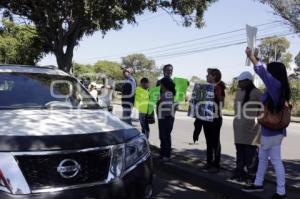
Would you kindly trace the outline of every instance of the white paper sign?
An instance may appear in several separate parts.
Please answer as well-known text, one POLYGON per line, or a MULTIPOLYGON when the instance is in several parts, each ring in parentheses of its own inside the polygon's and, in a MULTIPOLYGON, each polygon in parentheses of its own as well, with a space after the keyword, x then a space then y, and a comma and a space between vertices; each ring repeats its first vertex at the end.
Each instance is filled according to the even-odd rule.
MULTIPOLYGON (((247 41, 248 48, 249 46, 253 51, 253 53, 256 46, 257 27, 256 29, 256 27, 251 27, 253 26, 246 25, 247 41)), ((251 64, 249 59, 247 57, 246 62, 246 66, 250 66, 250 64, 251 64)))

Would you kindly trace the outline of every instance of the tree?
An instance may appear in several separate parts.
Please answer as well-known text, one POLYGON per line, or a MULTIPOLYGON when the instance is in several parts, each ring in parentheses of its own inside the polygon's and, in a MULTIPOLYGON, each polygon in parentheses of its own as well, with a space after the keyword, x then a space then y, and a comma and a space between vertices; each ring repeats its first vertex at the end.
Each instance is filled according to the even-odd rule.
POLYGON ((73 65, 73 72, 74 76, 79 77, 79 78, 83 76, 89 76, 89 74, 94 73, 93 68, 93 66, 89 65, 87 65, 76 63, 71 64, 73 65))
POLYGON ((143 72, 149 70, 151 70, 155 68, 155 61, 151 59, 145 58, 147 57, 143 54, 134 54, 123 57, 122 58, 122 65, 126 67, 130 67, 134 69, 137 72, 143 72))
MULTIPOLYGON (((293 72, 289 77, 292 79, 296 79, 300 80, 300 51, 295 58, 295 62, 296 66, 294 67, 293 72)), ((298 89, 299 90, 300 92, 300 89, 298 89)))
POLYGON ((296 32, 299 32, 300 30, 300 1, 298 0, 260 0, 260 2, 270 5, 274 10, 276 14, 280 16, 285 20, 294 28, 296 32))
POLYGON ((105 61, 99 61, 93 66, 93 70, 96 74, 99 73, 105 74, 106 76, 115 80, 121 80, 123 78, 123 74, 121 68, 121 64, 120 64, 116 62, 109 61, 103 60, 105 61))
POLYGON ((72 65, 73 51, 75 47, 84 35, 91 35, 96 31, 100 30, 104 34, 111 29, 120 30, 125 22, 131 24, 136 22, 135 17, 144 13, 146 11, 157 12, 160 8, 171 14, 182 16, 184 26, 189 26, 194 23, 197 27, 202 27, 204 23, 203 20, 203 15, 208 6, 217 0, 126 0, 128 1, 120 0, 55 0, 1 0, 0 5, 0 9, 5 11, 3 16, 11 18, 15 15, 25 17, 27 21, 33 22, 39 35, 43 40, 45 50, 54 53, 59 68, 67 72, 70 72, 72 65))
POLYGON ((7 64, 14 64, 33 65, 37 63, 43 56, 43 50, 41 41, 36 33, 35 28, 31 26, 19 25, 16 24, 7 20, 2 21, 3 26, 0 32, 0 63, 7 64))
POLYGON ((290 53, 288 52, 283 54, 282 53, 282 58, 281 59, 282 63, 287 67, 285 68, 290 68, 290 64, 292 61, 292 57, 294 56, 290 53))
POLYGON ((300 71, 300 51, 299 51, 295 58, 295 63, 298 67, 300 71))
POLYGON ((135 77, 139 84, 140 79, 144 77, 147 77, 150 81, 151 85, 155 85, 158 78, 161 72, 161 70, 155 66, 155 61, 149 58, 148 58, 143 54, 133 54, 125 57, 122 57, 122 66, 126 68, 131 67, 135 70, 135 77))
POLYGON ((200 83, 201 81, 201 79, 200 78, 196 76, 192 76, 190 80, 190 83, 200 83))
POLYGON ((285 67, 289 67, 289 63, 292 61, 292 56, 290 53, 286 52, 290 45, 289 41, 284 37, 279 37, 273 36, 275 37, 268 37, 263 39, 258 47, 260 52, 261 58, 265 63, 269 63, 272 61, 281 61, 287 66, 285 67))

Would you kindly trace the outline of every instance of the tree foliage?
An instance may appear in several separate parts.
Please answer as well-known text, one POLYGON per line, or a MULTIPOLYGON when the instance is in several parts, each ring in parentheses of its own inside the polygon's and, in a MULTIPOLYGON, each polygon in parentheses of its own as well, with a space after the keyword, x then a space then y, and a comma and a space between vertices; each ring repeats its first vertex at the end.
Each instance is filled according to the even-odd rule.
POLYGON ((300 51, 299 51, 295 58, 295 63, 298 67, 300 71, 300 51))
POLYGON ((106 75, 108 76, 106 77, 113 78, 115 80, 119 80, 123 79, 123 74, 121 69, 121 65, 119 63, 110 61, 105 61, 105 60, 103 61, 98 61, 93 67, 93 69, 95 73, 102 73, 106 75))
POLYGON ((138 83, 139 83, 140 79, 144 77, 148 78, 150 81, 151 85, 155 85, 156 82, 161 72, 161 70, 160 69, 156 67, 155 62, 153 59, 148 58, 143 54, 132 54, 125 57, 122 57, 122 66, 126 68, 128 67, 132 67, 135 71, 134 77, 135 77, 138 83))
MULTIPOLYGON (((289 77, 292 79, 298 79, 299 82, 300 80, 300 51, 295 58, 295 65, 296 63, 295 69, 294 67, 292 73, 289 77)), ((300 86, 299 88, 299 93, 300 91, 300 86)))
POLYGON ((122 73, 121 66, 119 63, 105 60, 101 60, 92 65, 89 64, 85 65, 86 64, 73 63, 73 74, 80 79, 87 79, 93 81, 95 81, 104 77, 113 79, 114 80, 119 80, 123 79, 123 75, 122 73))
POLYGON ((83 76, 89 76, 89 74, 93 74, 94 73, 93 66, 91 65, 86 65, 77 63, 73 63, 73 72, 74 76, 79 77, 79 78, 83 76))
POLYGON ((260 52, 261 58, 265 63, 269 63, 273 61, 279 61, 283 62, 286 66, 287 67, 289 67, 289 64, 292 60, 292 56, 290 53, 286 52, 290 45, 289 41, 284 37, 279 37, 273 36, 275 37, 268 37, 263 39, 258 47, 260 52))
POLYGON ((261 2, 270 5, 274 10, 276 14, 280 16, 285 20, 294 28, 296 32, 299 32, 300 30, 300 1, 298 0, 258 0, 261 2))
POLYGON ((10 18, 14 15, 26 17, 28 21, 33 22, 39 35, 43 41, 45 50, 53 53, 56 57, 59 68, 69 73, 72 66, 73 51, 75 47, 84 35, 91 35, 96 31, 101 31, 103 34, 112 29, 118 30, 122 28, 125 23, 136 23, 136 16, 141 15, 146 11, 155 12, 162 9, 171 14, 182 16, 184 26, 189 26, 194 23, 197 27, 202 27, 204 23, 203 20, 203 15, 208 6, 217 0, 126 0, 128 1, 120 0, 54 0, 1 0, 0 5, 0 9, 5 11, 4 16, 10 18))
POLYGON ((37 63, 43 56, 43 51, 42 44, 33 26, 19 25, 16 24, 7 20, 3 20, 2 23, 3 26, 0 32, 0 63, 5 64, 14 64, 33 65, 37 63))

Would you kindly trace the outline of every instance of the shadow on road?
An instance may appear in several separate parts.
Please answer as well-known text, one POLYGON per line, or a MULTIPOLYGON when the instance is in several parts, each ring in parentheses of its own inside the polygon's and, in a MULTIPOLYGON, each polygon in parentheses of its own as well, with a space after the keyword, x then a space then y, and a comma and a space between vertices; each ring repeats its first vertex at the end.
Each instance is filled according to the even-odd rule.
POLYGON ((188 183, 180 180, 173 176, 171 177, 161 171, 156 171, 156 175, 155 176, 153 185, 154 187, 153 199, 185 199, 183 198, 192 199, 200 199, 198 198, 207 199, 211 199, 212 197, 203 189, 188 183))
MULTIPOLYGON (((179 162, 184 162, 189 164, 200 168, 202 166, 206 163, 206 150, 194 149, 177 150, 173 150, 174 159, 181 161, 179 162)), ((300 160, 284 160, 284 164, 286 171, 286 176, 287 186, 293 187, 296 188, 300 188, 300 160)), ((236 162, 235 157, 223 154, 221 158, 221 166, 224 170, 233 171, 235 168, 236 162)), ((266 177, 266 179, 275 183, 276 182, 275 171, 270 161, 269 164, 268 174, 266 177)))

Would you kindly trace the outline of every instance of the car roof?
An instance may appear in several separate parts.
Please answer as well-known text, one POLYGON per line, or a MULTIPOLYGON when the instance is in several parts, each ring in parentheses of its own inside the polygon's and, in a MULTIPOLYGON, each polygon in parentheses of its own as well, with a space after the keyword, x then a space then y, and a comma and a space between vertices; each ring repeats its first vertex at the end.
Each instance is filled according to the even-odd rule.
POLYGON ((35 73, 44 74, 55 75, 70 76, 69 74, 61 70, 54 66, 42 66, 24 65, 0 65, 0 73, 35 73))

